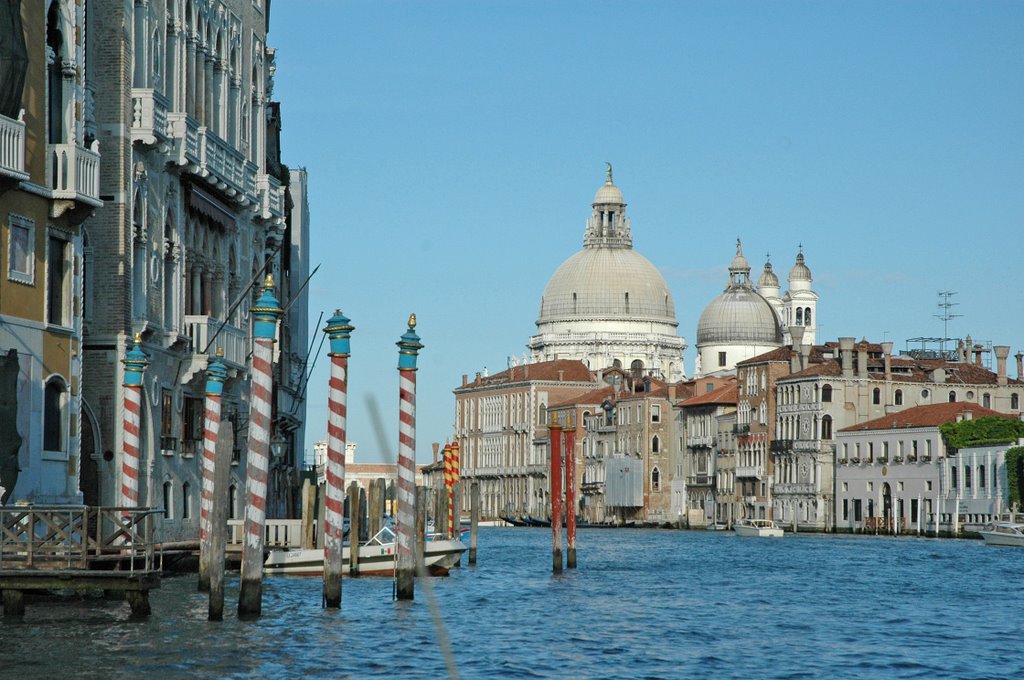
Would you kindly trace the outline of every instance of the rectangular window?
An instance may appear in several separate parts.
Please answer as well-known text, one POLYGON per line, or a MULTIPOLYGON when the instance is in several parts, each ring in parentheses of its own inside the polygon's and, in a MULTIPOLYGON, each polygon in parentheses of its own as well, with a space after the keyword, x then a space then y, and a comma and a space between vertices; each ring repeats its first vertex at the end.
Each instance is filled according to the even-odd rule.
POLYGON ((183 404, 182 421, 182 432, 181 453, 186 454, 195 454, 199 448, 199 443, 202 439, 203 421, 203 398, 186 397, 183 404))
POLYGON ((660 405, 654 404, 651 408, 651 419, 653 423, 660 423, 660 416, 661 412, 660 409, 660 405))
POLYGON ((34 252, 34 221, 16 214, 9 214, 8 221, 9 225, 8 264, 8 276, 10 280, 31 285, 34 284, 34 265, 35 261, 34 252))
POLYGON ((926 489, 927 491, 931 491, 932 489, 932 481, 928 480, 927 482, 926 480, 926 489))
POLYGON ((726 352, 718 352, 718 364, 720 368, 726 366, 726 352))
POLYGON ((848 492, 848 482, 843 482, 842 485, 842 491, 844 492, 848 492))
POLYGON ((918 519, 918 499, 912 498, 910 502, 911 517, 910 519, 911 523, 917 523, 918 519))
POLYGON ((47 241, 47 323, 62 326, 70 326, 71 313, 68 307, 70 302, 69 289, 70 272, 69 261, 69 245, 67 241, 51 234, 47 241))
POLYGON ((867 483, 867 487, 866 487, 869 492, 873 491, 873 482, 869 481, 867 483))
POLYGON ((955 489, 958 488, 957 467, 953 466, 951 469, 951 487, 955 489))
POLYGON ((886 457, 888 457, 889 453, 889 442, 886 441, 882 443, 883 450, 882 451, 882 455, 886 457))
POLYGON ((842 516, 844 521, 849 519, 849 499, 843 498, 843 514, 842 516))
POLYGON ((904 491, 904 482, 902 481, 898 481, 897 484, 897 490, 900 491, 904 491))
POLYGON ((862 499, 854 499, 854 521, 858 522, 862 521, 862 499))

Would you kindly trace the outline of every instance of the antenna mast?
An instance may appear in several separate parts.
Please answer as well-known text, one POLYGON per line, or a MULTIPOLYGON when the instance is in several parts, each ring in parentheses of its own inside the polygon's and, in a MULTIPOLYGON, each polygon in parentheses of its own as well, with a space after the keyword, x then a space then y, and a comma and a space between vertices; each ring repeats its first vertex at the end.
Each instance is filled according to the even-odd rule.
POLYGON ((940 310, 939 314, 933 315, 938 319, 942 320, 944 325, 943 336, 940 340, 940 350, 943 356, 945 355, 945 341, 952 339, 948 337, 948 322, 963 315, 953 313, 953 307, 958 306, 959 303, 951 302, 952 296, 956 295, 957 291, 939 291, 937 294, 940 299, 937 305, 940 310))

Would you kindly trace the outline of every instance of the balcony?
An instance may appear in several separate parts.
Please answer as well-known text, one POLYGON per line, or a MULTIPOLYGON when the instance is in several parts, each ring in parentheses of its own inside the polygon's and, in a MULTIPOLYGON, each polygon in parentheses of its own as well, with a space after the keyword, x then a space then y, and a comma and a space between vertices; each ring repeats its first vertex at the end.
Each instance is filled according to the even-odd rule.
POLYGON ((709 435, 705 436, 688 436, 686 439, 686 445, 689 447, 701 447, 710 448, 713 446, 714 440, 712 436, 709 435))
POLYGON ((752 478, 761 479, 763 475, 763 471, 762 466, 758 465, 753 466, 737 466, 735 474, 737 478, 752 478))
POLYGON ((25 133, 24 110, 22 110, 17 121, 0 115, 0 176, 6 176, 20 181, 29 179, 29 174, 25 172, 25 133))
POLYGON ((793 440, 772 440, 769 444, 769 450, 773 453, 790 453, 793 449, 793 440))
POLYGON ((217 347, 223 347, 225 364, 230 368, 243 369, 247 366, 247 360, 249 352, 248 335, 245 331, 225 322, 221 328, 222 321, 211 317, 199 315, 185 315, 185 333, 191 340, 191 349, 193 353, 205 356, 214 352, 217 347))
POLYGON ((190 172, 201 177, 227 197, 232 198, 242 206, 258 202, 256 174, 256 166, 247 160, 241 152, 204 126, 199 126, 196 120, 181 112, 167 113, 168 135, 175 140, 175 162, 190 172))
POLYGON ((714 476, 712 475, 698 473, 698 474, 690 476, 687 482, 689 486, 708 486, 714 484, 714 476))
POLYGON ((99 172, 100 156, 98 152, 98 142, 94 141, 90 150, 75 144, 47 144, 46 168, 48 187, 52 190, 53 198, 71 200, 95 207, 101 207, 102 203, 99 199, 99 172))
POLYGON ((284 215, 284 190, 279 180, 275 176, 263 174, 257 177, 256 185, 258 190, 258 202, 259 210, 258 217, 279 224, 283 223, 284 215))
POLYGON ((146 89, 134 88, 132 92, 132 113, 131 136, 133 142, 140 142, 146 145, 155 145, 159 143, 165 143, 169 141, 168 118, 169 101, 162 95, 152 89, 146 89))

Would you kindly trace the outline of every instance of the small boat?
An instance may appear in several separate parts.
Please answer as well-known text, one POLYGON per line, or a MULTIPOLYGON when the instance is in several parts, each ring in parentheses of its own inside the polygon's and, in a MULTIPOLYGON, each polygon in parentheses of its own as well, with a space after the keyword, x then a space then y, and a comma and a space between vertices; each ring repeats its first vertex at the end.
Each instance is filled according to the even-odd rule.
POLYGON ((1000 546, 1013 546, 1024 547, 1024 523, 1020 523, 1004 521, 996 521, 988 524, 982 529, 979 532, 986 544, 1000 546))
POLYGON ((742 536, 777 537, 782 537, 785 533, 772 520, 744 518, 737 521, 734 525, 734 530, 737 536, 742 536))
MULTIPOLYGON (((306 549, 283 548, 270 550, 264 565, 264 575, 322 576, 324 568, 324 548, 306 549)), ((394 574, 396 559, 395 532, 389 527, 384 527, 368 542, 359 546, 358 575, 363 576, 390 576, 394 574)), ((427 571, 433 576, 444 575, 458 563, 467 546, 460 540, 430 534, 424 545, 424 561, 427 571)), ((350 546, 346 545, 343 549, 342 575, 348 575, 350 564, 350 546)))
POLYGON ((713 522, 715 523, 710 523, 706 526, 706 530, 711 531, 723 531, 728 529, 727 525, 723 523, 713 522))

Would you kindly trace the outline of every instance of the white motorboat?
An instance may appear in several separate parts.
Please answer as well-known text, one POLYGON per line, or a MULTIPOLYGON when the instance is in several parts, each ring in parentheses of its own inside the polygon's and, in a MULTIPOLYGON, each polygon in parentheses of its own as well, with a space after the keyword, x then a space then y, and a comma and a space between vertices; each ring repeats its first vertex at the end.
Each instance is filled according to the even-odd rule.
POLYGON ((1020 523, 1005 521, 996 521, 988 524, 979 532, 986 544, 1000 546, 1011 546, 1024 547, 1024 523, 1020 523))
MULTIPOLYGON (((270 550, 264 565, 264 574, 272 575, 322 576, 324 569, 324 548, 306 549, 282 548, 270 550)), ((394 532, 390 527, 384 527, 368 542, 359 546, 358 575, 363 576, 390 576, 394 574, 397 552, 394 532)), ((428 534, 424 552, 424 565, 430 575, 443 575, 456 565, 468 547, 460 540, 428 534)), ((350 566, 350 546, 344 545, 342 560, 342 575, 348 575, 350 566)))
POLYGON ((784 533, 772 520, 744 518, 737 521, 734 525, 734 530, 737 536, 779 537, 783 537, 784 533))

